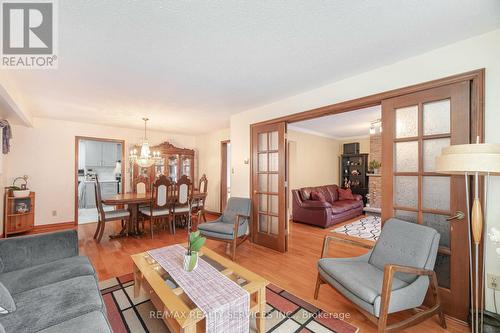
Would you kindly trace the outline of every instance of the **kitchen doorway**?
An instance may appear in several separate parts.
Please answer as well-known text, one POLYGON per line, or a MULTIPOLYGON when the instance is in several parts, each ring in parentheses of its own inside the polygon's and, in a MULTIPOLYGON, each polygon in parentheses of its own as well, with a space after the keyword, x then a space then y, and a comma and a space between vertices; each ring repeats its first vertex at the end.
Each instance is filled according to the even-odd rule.
POLYGON ((123 192, 124 184, 125 164, 123 164, 125 143, 124 140, 109 139, 88 137, 75 137, 75 225, 84 224, 97 222, 98 215, 95 198, 95 180, 98 176, 101 188, 101 192, 104 197, 123 192))

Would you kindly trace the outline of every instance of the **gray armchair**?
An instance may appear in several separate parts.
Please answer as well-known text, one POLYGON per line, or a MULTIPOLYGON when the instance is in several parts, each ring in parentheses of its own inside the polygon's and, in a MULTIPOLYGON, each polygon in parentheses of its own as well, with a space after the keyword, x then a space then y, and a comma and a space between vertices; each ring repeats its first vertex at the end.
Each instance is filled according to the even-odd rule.
POLYGON ((363 256, 352 258, 323 258, 328 249, 329 235, 325 239, 322 257, 318 263, 318 275, 314 297, 317 299, 321 284, 327 283, 352 302, 373 322, 378 326, 378 332, 386 332, 398 330, 414 325, 437 314, 442 327, 447 328, 442 310, 438 290, 436 275, 433 271, 438 249, 440 234, 435 230, 425 226, 392 218, 385 223, 378 241, 372 250, 363 256), (424 311, 419 312, 406 320, 387 326, 387 320, 388 314, 418 307, 422 305, 429 286, 435 299, 435 305, 424 311))
POLYGON ((248 238, 249 224, 251 209, 251 200, 248 198, 242 198, 232 197, 229 199, 225 210, 217 220, 211 222, 199 224, 198 227, 200 234, 209 239, 225 242, 232 245, 232 260, 234 261, 235 258, 236 248, 238 246, 248 238))

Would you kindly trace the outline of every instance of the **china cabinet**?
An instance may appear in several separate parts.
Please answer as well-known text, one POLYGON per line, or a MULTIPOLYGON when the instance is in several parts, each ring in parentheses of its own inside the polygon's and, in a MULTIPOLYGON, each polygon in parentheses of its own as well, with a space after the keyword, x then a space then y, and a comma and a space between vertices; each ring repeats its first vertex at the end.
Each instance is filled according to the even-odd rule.
POLYGON ((150 150, 154 152, 159 151, 160 157, 156 163, 150 167, 146 168, 142 168, 135 164, 134 163, 132 177, 134 178, 142 174, 147 175, 150 179, 151 183, 153 183, 156 177, 163 174, 171 178, 172 181, 176 182, 183 175, 187 175, 192 181, 194 178, 194 167, 195 153, 193 149, 180 148, 175 146, 168 142, 165 142, 156 146, 150 147, 150 150))

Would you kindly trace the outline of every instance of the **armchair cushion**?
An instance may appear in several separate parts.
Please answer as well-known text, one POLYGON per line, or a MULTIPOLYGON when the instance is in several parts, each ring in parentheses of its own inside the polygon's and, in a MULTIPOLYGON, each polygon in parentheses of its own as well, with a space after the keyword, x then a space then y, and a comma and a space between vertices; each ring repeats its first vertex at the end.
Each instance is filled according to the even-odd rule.
MULTIPOLYGON (((221 222, 211 222, 207 223, 203 223, 198 225, 198 229, 202 235, 204 235, 215 238, 226 239, 234 239, 234 224, 227 223, 221 222)), ((248 228, 248 224, 246 221, 238 226, 238 238, 246 234, 248 228)))
MULTIPOLYGON (((319 259, 318 266, 321 275, 325 277, 325 275, 335 280, 345 288, 358 297, 367 303, 374 304, 376 298, 381 295, 384 273, 383 271, 372 265, 367 262, 357 261, 342 260, 331 258, 319 259)), ((399 279, 394 278, 392 286, 393 291, 407 286, 409 284, 399 279)))
MULTIPOLYGON (((418 268, 433 269, 434 263, 432 260, 432 267, 429 267, 428 258, 435 258, 437 250, 435 244, 439 242, 439 233, 434 229, 426 227, 394 218, 392 218, 385 222, 385 223, 379 239, 374 248, 371 256, 369 262, 376 267, 383 271, 386 264, 393 264, 418 268)), ((417 276, 413 274, 399 273, 395 273, 396 277, 408 283, 415 281, 417 276)))
MULTIPOLYGON (((235 220, 236 222, 237 215, 250 216, 251 212, 251 200, 248 198, 243 198, 231 197, 228 201, 226 208, 222 215, 220 219, 221 222, 226 223, 234 224, 235 220)), ((240 219, 240 224, 243 224, 247 219, 240 219)))

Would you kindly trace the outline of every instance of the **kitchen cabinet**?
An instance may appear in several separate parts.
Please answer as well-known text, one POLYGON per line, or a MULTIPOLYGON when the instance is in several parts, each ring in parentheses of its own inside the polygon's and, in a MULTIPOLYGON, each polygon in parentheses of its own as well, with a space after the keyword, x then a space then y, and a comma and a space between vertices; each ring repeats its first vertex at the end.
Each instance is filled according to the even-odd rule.
POLYGON ((113 142, 94 141, 88 140, 90 141, 86 141, 85 158, 85 165, 91 167, 115 167, 117 160, 119 160, 121 155, 121 145, 113 142))
MULTIPOLYGON (((96 208, 95 193, 95 186, 93 181, 85 181, 84 197, 83 208, 96 208)), ((101 195, 103 198, 114 195, 118 193, 117 182, 115 181, 105 181, 100 183, 101 191, 101 195)))
POLYGON ((101 166, 114 167, 115 167, 117 159, 118 160, 119 159, 117 155, 117 145, 116 143, 108 142, 103 142, 102 145, 102 162, 101 166))
POLYGON ((102 156, 102 142, 96 141, 86 141, 85 144, 86 147, 85 152, 85 165, 88 166, 101 166, 102 156))

